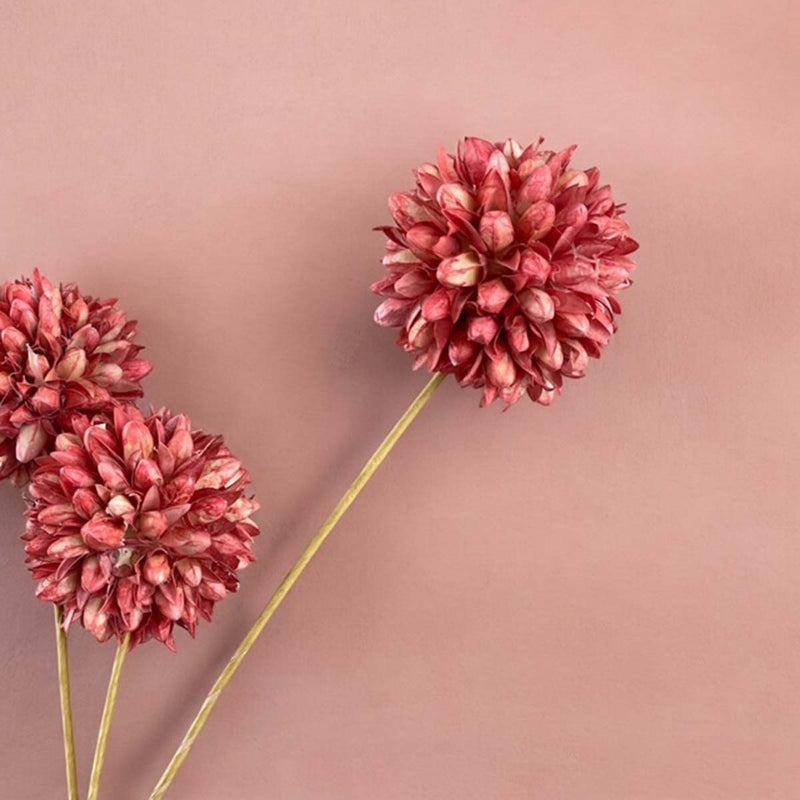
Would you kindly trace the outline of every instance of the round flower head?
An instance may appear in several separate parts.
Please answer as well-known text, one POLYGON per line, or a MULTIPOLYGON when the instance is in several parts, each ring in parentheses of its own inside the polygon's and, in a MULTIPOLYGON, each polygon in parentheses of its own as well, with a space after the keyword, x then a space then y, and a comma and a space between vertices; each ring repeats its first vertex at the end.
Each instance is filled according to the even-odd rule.
POLYGON ((54 287, 37 269, 32 279, 26 278, 0 285, 0 479, 10 476, 17 485, 26 482, 32 460, 49 447, 70 413, 103 409, 113 402, 141 396, 140 380, 151 371, 150 362, 137 358, 141 347, 133 343, 137 328, 116 305, 116 300, 99 300, 83 295, 75 284, 54 287))
POLYGON ((440 149, 438 164, 423 164, 416 172, 416 190, 392 195, 388 203, 396 226, 378 228, 388 237, 384 262, 389 274, 371 289, 386 298, 374 313, 378 325, 401 328, 397 343, 416 357, 415 366, 455 375, 461 384, 483 388, 483 405, 500 397, 509 406, 526 394, 546 406, 561 389, 563 377, 583 377, 589 357, 598 357, 616 329, 613 316, 621 310, 614 295, 631 284, 629 274, 636 266, 628 256, 638 248, 607 185, 601 185, 598 169, 577 170, 569 167, 575 146, 559 152, 540 150, 542 140, 523 149, 514 139, 498 145, 474 137, 462 141, 454 158, 440 149))
POLYGON ((243 493, 250 477, 220 438, 191 430, 189 419, 162 410, 146 418, 131 404, 121 404, 109 414, 98 414, 92 419, 76 414, 70 420, 69 431, 57 435, 52 453, 37 460, 28 490, 26 551, 40 599, 63 606, 66 626, 77 621, 101 642, 130 631, 132 647, 152 637, 174 650, 173 628, 176 623, 194 636, 199 616, 210 621, 214 603, 239 588, 236 573, 254 559, 250 543, 259 530, 249 517, 259 506, 243 493))

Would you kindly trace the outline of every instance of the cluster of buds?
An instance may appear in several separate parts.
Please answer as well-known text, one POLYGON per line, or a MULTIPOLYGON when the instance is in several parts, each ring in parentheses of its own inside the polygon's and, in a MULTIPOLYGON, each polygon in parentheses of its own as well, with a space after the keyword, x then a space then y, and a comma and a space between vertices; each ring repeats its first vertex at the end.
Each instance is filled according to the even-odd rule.
POLYGON ((177 624, 194 636, 199 617, 210 621, 214 604, 238 588, 237 572, 254 560, 250 543, 259 530, 250 518, 258 504, 244 493, 250 477, 220 438, 191 430, 188 418, 162 410, 146 418, 131 404, 119 404, 112 412, 93 416, 72 415, 68 427, 56 437, 53 450, 39 460, 30 484, 25 538, 27 558, 37 583, 38 598, 63 606, 66 627, 77 621, 100 642, 130 632, 132 646, 153 638, 174 649, 173 628, 177 624))
POLYGON ((598 357, 616 329, 614 315, 621 311, 615 295, 630 284, 630 274, 636 266, 629 256, 638 248, 607 185, 601 185, 598 169, 576 170, 569 166, 575 147, 556 152, 541 149, 542 141, 524 148, 511 138, 501 145, 470 137, 460 143, 456 156, 440 151, 437 164, 424 164, 416 170, 416 189, 391 195, 389 205, 395 225, 377 228, 387 236, 385 264, 388 274, 371 289, 385 298, 374 314, 378 325, 400 328, 398 344, 415 357, 415 366, 455 375, 461 384, 483 389, 483 405, 499 398, 509 406, 525 395, 547 406, 561 389, 564 378, 583 377, 590 357, 598 357))
POLYGON ((140 382, 152 369, 150 362, 137 357, 142 347, 134 343, 137 325, 118 308, 115 300, 99 300, 82 294, 74 284, 55 287, 37 270, 32 277, 4 284, 0 289, 0 479, 8 477, 17 485, 24 484, 29 476, 32 462, 41 453, 47 451, 71 414, 91 412, 109 407, 113 402, 128 400, 141 396, 140 382))

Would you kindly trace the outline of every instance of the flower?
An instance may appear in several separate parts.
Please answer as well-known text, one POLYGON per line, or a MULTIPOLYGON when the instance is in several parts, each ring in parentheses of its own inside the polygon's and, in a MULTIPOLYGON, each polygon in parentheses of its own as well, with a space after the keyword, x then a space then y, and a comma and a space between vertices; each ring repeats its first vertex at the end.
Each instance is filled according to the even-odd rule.
POLYGON ((376 228, 387 236, 385 264, 389 274, 370 288, 385 298, 374 314, 380 326, 401 328, 397 343, 416 357, 415 368, 454 374, 461 384, 483 388, 482 406, 500 397, 508 407, 525 395, 546 406, 561 390, 563 377, 582 378, 590 357, 598 357, 616 329, 614 315, 622 311, 614 295, 631 284, 630 273, 636 266, 629 256, 638 248, 621 216, 624 207, 615 203, 609 185, 601 185, 598 169, 577 170, 569 167, 575 145, 559 152, 541 150, 542 140, 523 149, 514 139, 496 145, 478 138, 465 138, 454 157, 440 148, 438 164, 424 164, 416 170, 416 190, 393 194, 388 202, 395 225, 376 228))
POLYGON ((137 357, 141 347, 133 343, 138 326, 116 307, 117 300, 99 300, 82 294, 74 283, 55 287, 36 269, 32 279, 24 278, 0 286, 0 479, 10 477, 15 484, 22 484, 28 478, 31 462, 50 446, 70 413, 100 410, 117 400, 126 400, 141 396, 140 382, 152 369, 151 363, 137 357))
POLYGON ((146 418, 131 404, 119 404, 111 414, 101 413, 91 418, 74 413, 68 430, 56 436, 53 452, 39 459, 29 486, 25 550, 40 599, 63 606, 66 627, 77 620, 100 642, 131 632, 132 647, 152 637, 174 650, 173 629, 176 623, 194 636, 199 616, 210 621, 215 602, 238 589, 237 572, 254 560, 250 543, 259 530, 249 517, 259 506, 244 493, 250 477, 220 438, 191 430, 189 418, 162 410, 146 418))

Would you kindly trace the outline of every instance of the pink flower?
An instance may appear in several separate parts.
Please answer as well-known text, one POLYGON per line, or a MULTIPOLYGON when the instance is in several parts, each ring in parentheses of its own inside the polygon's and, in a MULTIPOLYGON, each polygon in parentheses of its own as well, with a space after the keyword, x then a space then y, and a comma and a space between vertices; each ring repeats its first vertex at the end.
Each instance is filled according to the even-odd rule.
POLYGON ((151 363, 137 357, 141 347, 133 343, 137 328, 116 305, 116 300, 101 301, 82 294, 74 283, 55 288, 37 269, 31 279, 26 278, 0 286, 0 448, 0 479, 10 476, 17 485, 27 480, 30 462, 49 447, 70 412, 101 410, 115 401, 139 397, 142 393, 139 383, 151 370, 151 363))
POLYGON ((239 587, 237 572, 254 560, 250 544, 259 531, 249 518, 259 505, 244 493, 250 477, 220 438, 191 430, 188 418, 161 410, 146 419, 132 404, 119 404, 110 415, 103 413, 91 419, 74 413, 67 431, 57 435, 52 453, 39 459, 28 489, 28 521, 25 535, 27 559, 37 583, 38 598, 63 606, 66 626, 77 621, 101 642, 130 631, 132 647, 152 637, 174 650, 173 629, 176 623, 194 636, 199 616, 210 621, 214 604, 239 587))
POLYGON ((601 185, 598 169, 576 170, 569 166, 575 146, 559 152, 540 150, 542 140, 523 149, 514 139, 498 145, 474 137, 461 141, 455 158, 440 150, 437 164, 423 164, 416 172, 416 190, 392 195, 388 202, 395 225, 379 228, 387 237, 385 264, 388 274, 371 288, 385 299, 375 312, 378 325, 401 328, 397 343, 415 356, 415 368, 454 374, 461 384, 483 388, 482 405, 500 398, 509 406, 525 395, 546 406, 562 388, 563 377, 582 378, 590 357, 597 358, 616 329, 614 315, 622 311, 614 295, 631 284, 630 274, 636 266, 629 256, 638 248, 607 185, 601 185))

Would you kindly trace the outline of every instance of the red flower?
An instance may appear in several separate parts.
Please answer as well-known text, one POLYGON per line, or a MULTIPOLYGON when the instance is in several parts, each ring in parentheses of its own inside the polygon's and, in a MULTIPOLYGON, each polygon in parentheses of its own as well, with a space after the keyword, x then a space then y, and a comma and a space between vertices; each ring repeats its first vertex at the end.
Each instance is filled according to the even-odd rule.
POLYGON ((259 506, 244 493, 250 477, 220 438, 191 430, 189 419, 162 410, 146 419, 132 404, 118 405, 111 416, 102 413, 91 419, 75 413, 70 419, 68 432, 57 435, 52 453, 39 459, 28 490, 26 551, 40 599, 63 606, 66 626, 77 620, 101 642, 130 631, 132 647, 152 637, 174 649, 173 628, 176 623, 194 636, 199 616, 210 621, 214 603, 238 589, 237 572, 254 560, 250 543, 259 530, 249 517, 259 506))
POLYGON ((133 399, 142 395, 139 383, 151 370, 151 363, 136 357, 142 348, 133 343, 137 328, 116 305, 116 300, 101 301, 82 294, 74 283, 55 288, 37 269, 31 279, 26 278, 0 286, 0 479, 10 476, 17 485, 26 482, 32 460, 49 447, 71 412, 101 410, 117 400, 133 399))
POLYGON ((590 357, 598 357, 616 329, 614 315, 622 311, 614 295, 631 284, 629 274, 636 266, 629 256, 638 248, 607 185, 601 185, 598 169, 579 170, 568 168, 575 146, 556 153, 539 149, 543 140, 524 149, 514 139, 498 145, 471 137, 460 144, 455 158, 440 150, 438 164, 423 164, 416 172, 416 190, 392 195, 388 202, 396 226, 378 228, 388 237, 384 262, 389 274, 371 288, 386 299, 374 312, 378 325, 401 328, 397 343, 416 357, 415 366, 455 375, 461 384, 483 388, 483 405, 499 397, 509 406, 526 394, 546 406, 561 389, 563 377, 582 378, 590 357))

